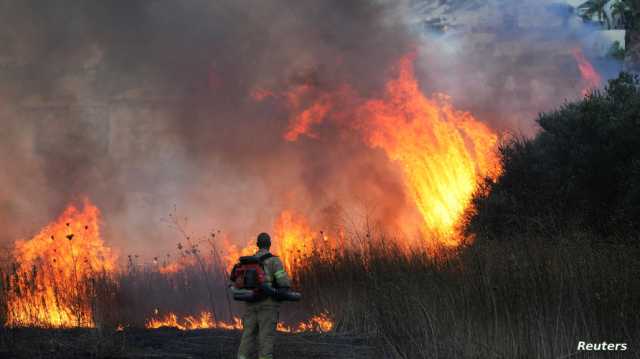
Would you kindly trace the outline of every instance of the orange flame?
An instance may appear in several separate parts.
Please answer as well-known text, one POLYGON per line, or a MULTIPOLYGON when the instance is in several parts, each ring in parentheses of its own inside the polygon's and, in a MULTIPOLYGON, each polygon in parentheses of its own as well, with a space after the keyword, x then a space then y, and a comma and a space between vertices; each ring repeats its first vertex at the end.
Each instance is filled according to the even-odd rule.
POLYGON ((581 92, 584 97, 592 90, 600 86, 602 82, 602 79, 600 75, 586 57, 583 52, 580 48, 575 48, 571 50, 571 51, 577 63, 584 85, 584 87, 581 92))
POLYGON ((197 264, 195 257, 191 256, 183 256, 173 261, 168 262, 158 267, 158 271, 163 274, 172 274, 177 273, 184 270, 189 267, 193 267, 197 264))
MULTIPOLYGON (((94 327, 92 280, 98 274, 113 274, 116 270, 116 257, 101 239, 99 229, 99 210, 86 199, 82 211, 71 204, 57 220, 48 225, 29 241, 16 241, 14 255, 17 264, 10 278, 7 301, 8 315, 7 326, 71 327, 94 327)), ((275 231, 283 258, 290 271, 303 256, 310 255, 313 246, 311 230, 304 218, 289 211, 284 211, 274 225, 275 231)), ((172 327, 182 330, 209 329, 242 330, 241 320, 236 317, 230 322, 216 320, 210 312, 203 311, 199 315, 180 317, 174 313, 169 313, 163 317, 153 317, 147 320, 145 326, 149 328, 172 327)), ((279 322, 279 330, 293 333, 305 331, 330 331, 334 325, 326 312, 291 327, 279 322)), ((222 262, 232 266, 239 256, 253 254, 256 250, 254 241, 241 249, 225 240, 227 253, 222 262)), ((195 265, 193 257, 185 256, 176 261, 156 267, 160 273, 167 275, 179 272, 195 265)), ((125 327, 120 323, 116 330, 123 331, 125 327)))
POLYGON ((7 326, 77 327, 94 327, 91 301, 92 295, 91 279, 98 273, 111 273, 115 270, 116 256, 104 244, 100 236, 99 225, 99 210, 86 199, 82 211, 72 205, 68 206, 61 216, 41 230, 38 234, 28 241, 20 240, 16 241, 13 254, 16 262, 16 267, 10 278, 7 303, 8 309, 7 326))
POLYGON ((229 242, 230 241, 224 240, 223 245, 224 249, 222 253, 222 258, 228 270, 232 268, 234 264, 238 262, 238 259, 242 256, 250 256, 255 254, 258 249, 255 241, 249 241, 246 246, 241 248, 236 245, 229 242))
POLYGON ((496 154, 497 136, 486 126, 468 113, 455 110, 446 96, 441 95, 434 101, 422 95, 414 76, 411 56, 401 59, 398 77, 387 83, 385 99, 368 100, 359 111, 359 126, 370 146, 382 148, 389 158, 400 163, 404 175, 406 189, 421 213, 428 230, 446 235, 443 244, 454 245, 458 244, 456 239, 451 237, 454 227, 466 208, 476 187, 478 178, 489 173, 498 164, 496 154))
POLYGON ((198 316, 188 316, 180 318, 174 313, 169 313, 160 318, 152 318, 147 321, 145 327, 149 329, 155 329, 165 327, 175 328, 181 330, 211 329, 242 330, 242 323, 239 317, 234 317, 233 322, 216 321, 211 313, 203 310, 198 316))
POLYGON ((399 61, 395 77, 387 82, 384 98, 378 99, 360 99, 348 86, 344 86, 335 93, 313 93, 307 87, 289 92, 290 97, 315 95, 316 99, 309 105, 302 105, 301 99, 290 100, 289 104, 294 113, 284 139, 294 141, 302 134, 310 134, 311 125, 321 122, 331 112, 331 117, 349 125, 363 136, 369 147, 382 149, 390 159, 398 164, 403 175, 406 193, 413 200, 423 219, 422 228, 428 233, 436 234, 440 245, 457 246, 462 239, 456 235, 454 229, 469 203, 478 181, 483 176, 496 176, 499 172, 499 163, 497 153, 498 136, 488 127, 474 118, 471 114, 454 109, 446 95, 438 95, 433 99, 427 98, 420 90, 412 67, 414 55, 410 54, 399 61))
MULTIPOLYGON (((333 100, 331 95, 326 94, 319 97, 316 101, 300 112, 297 116, 296 121, 292 121, 288 130, 284 136, 287 141, 295 141, 302 133, 312 138, 317 138, 317 136, 312 130, 313 125, 321 123, 324 118, 328 114, 331 109, 333 100)), ((295 107, 300 106, 299 97, 305 96, 313 89, 307 86, 303 86, 293 91, 288 94, 289 105, 295 107)))
MULTIPOLYGON (((272 250, 276 254, 280 257, 283 262, 285 269, 288 273, 292 273, 303 258, 310 256, 314 250, 314 243, 313 232, 304 217, 295 213, 291 210, 284 210, 274 222, 273 229, 274 244, 272 250)), ((250 240, 246 246, 241 248, 228 241, 223 242, 222 258, 228 269, 231 269, 240 256, 247 256, 254 255, 258 250, 255 240, 250 240)))
POLYGON ((285 210, 280 215, 274 224, 274 235, 277 241, 277 252, 280 256, 283 262, 285 269, 288 273, 292 273, 304 258, 311 256, 314 249, 313 236, 313 232, 304 217, 295 214, 290 210, 285 210))
POLYGON ((295 327, 291 327, 284 324, 280 322, 277 326, 277 330, 283 332, 292 333, 313 332, 326 333, 331 331, 334 327, 334 323, 333 321, 326 312, 320 314, 312 317, 309 320, 301 322, 295 327))
MULTIPOLYGON (((190 316, 180 317, 174 313, 169 313, 159 318, 152 318, 147 321, 145 327, 148 329, 156 329, 165 327, 170 328, 175 328, 181 330, 213 329, 234 330, 243 330, 242 320, 238 317, 234 317, 233 322, 216 321, 210 312, 204 311, 196 316, 190 316)), ((277 330, 283 332, 291 333, 312 332, 328 332, 332 330, 334 326, 333 322, 326 312, 319 315, 313 316, 309 320, 300 322, 295 326, 289 326, 281 322, 277 322, 277 330)))
POLYGON ((251 91, 251 96, 254 100, 259 102, 271 97, 274 97, 275 95, 274 93, 266 89, 262 88, 256 88, 251 91))

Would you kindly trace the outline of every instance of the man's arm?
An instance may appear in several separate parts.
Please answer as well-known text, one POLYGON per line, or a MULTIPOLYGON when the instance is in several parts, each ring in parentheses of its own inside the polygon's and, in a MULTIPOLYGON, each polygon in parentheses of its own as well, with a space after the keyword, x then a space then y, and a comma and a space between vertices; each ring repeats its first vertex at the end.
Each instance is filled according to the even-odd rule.
POLYGON ((285 287, 287 288, 291 287, 291 281, 287 273, 284 268, 282 261, 278 257, 274 257, 272 261, 273 263, 273 276, 275 281, 276 286, 281 288, 285 287))

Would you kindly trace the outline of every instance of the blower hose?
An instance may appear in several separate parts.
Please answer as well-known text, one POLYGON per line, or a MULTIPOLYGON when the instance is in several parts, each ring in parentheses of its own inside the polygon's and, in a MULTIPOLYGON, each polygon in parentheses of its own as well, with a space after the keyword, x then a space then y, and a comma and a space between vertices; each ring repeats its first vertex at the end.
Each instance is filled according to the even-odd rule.
POLYGON ((267 297, 271 297, 277 301, 294 301, 292 302, 300 301, 302 297, 301 293, 293 291, 286 287, 278 288, 276 289, 265 283, 260 289, 262 290, 257 293, 252 290, 232 288, 233 296, 234 300, 238 301, 253 302, 259 301, 267 297))

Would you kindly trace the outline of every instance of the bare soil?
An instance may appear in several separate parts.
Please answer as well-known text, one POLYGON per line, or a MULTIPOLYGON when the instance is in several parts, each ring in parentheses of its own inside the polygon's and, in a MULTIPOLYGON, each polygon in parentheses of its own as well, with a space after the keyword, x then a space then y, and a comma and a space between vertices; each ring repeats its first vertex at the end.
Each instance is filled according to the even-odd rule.
MULTIPOLYGON (((109 332, 90 329, 71 329, 67 330, 29 329, 4 330, 1 334, 0 358, 49 358, 53 359, 94 358, 194 358, 235 359, 241 331, 207 330, 181 331, 169 328, 152 330, 136 329, 127 329, 121 332, 109 332)), ((294 334, 279 333, 275 350, 275 357, 279 359, 294 359, 302 358, 319 359, 328 358, 361 359, 377 357, 373 339, 343 335, 310 333, 294 334)))

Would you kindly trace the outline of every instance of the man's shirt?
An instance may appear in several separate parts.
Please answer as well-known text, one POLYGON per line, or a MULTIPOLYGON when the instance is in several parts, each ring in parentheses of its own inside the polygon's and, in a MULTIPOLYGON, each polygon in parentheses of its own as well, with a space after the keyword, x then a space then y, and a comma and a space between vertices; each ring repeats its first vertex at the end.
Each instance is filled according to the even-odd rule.
MULTIPOLYGON (((266 275, 265 281, 275 288, 282 287, 290 287, 291 283, 290 279, 284 268, 282 261, 277 257, 271 257, 263 261, 264 268, 266 275)), ((270 252, 265 249, 260 249, 254 256, 260 257, 270 252)))

